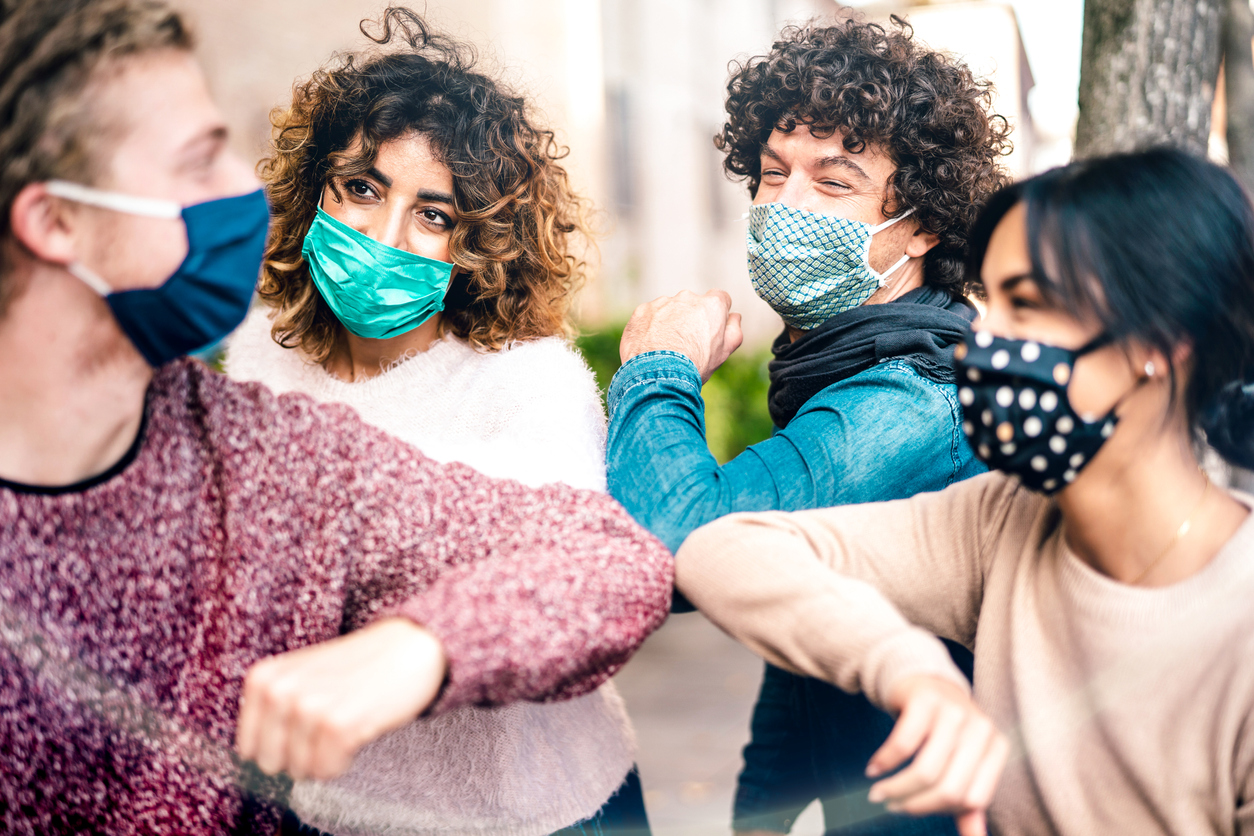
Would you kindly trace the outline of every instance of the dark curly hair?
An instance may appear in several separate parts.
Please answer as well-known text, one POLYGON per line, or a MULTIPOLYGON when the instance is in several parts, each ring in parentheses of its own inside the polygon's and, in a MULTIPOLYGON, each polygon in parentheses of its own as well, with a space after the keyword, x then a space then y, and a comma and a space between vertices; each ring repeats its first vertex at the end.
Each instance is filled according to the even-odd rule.
POLYGON ((790 133, 799 124, 808 126, 818 137, 843 132, 845 149, 857 153, 870 143, 886 152, 898 168, 887 185, 883 213, 892 218, 912 207, 922 228, 939 236, 939 242, 926 256, 924 273, 927 284, 959 294, 967 290, 964 267, 969 227, 987 198, 1009 180, 998 160, 1010 152, 1009 125, 1002 115, 990 114, 992 85, 976 78, 965 64, 915 43, 910 25, 893 15, 891 28, 850 19, 829 27, 811 25, 787 27, 768 53, 734 66, 725 107, 729 117, 714 144, 727 154, 723 165, 730 175, 747 178, 750 195, 756 195, 761 179, 761 150, 774 129, 790 133))
POLYGON ((380 46, 400 42, 388 51, 340 55, 295 89, 290 107, 273 112, 273 154, 259 165, 274 214, 259 289, 260 298, 277 309, 272 335, 284 347, 299 347, 315 361, 324 362, 343 335, 342 326, 316 289, 301 254, 303 240, 312 223, 325 185, 337 189, 333 177, 355 176, 369 170, 384 142, 415 133, 427 139, 436 158, 452 171, 456 221, 450 239, 451 258, 460 268, 446 296, 441 326, 481 349, 498 350, 513 341, 570 333, 568 316, 571 300, 584 279, 586 264, 570 252, 573 235, 590 244, 583 202, 570 187, 553 132, 533 125, 522 99, 473 69, 477 57, 470 47, 431 31, 419 15, 402 7, 387 8, 374 35, 367 20, 360 31, 380 46))

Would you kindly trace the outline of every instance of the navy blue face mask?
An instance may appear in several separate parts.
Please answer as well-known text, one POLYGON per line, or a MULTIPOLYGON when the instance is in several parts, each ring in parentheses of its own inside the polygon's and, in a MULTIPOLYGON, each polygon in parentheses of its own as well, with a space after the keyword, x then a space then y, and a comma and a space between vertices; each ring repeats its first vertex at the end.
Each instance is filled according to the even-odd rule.
POLYGON ((269 209, 262 190, 235 197, 216 199, 184 208, 176 203, 104 191, 64 181, 47 182, 48 194, 93 206, 149 217, 182 218, 186 228, 189 252, 175 272, 160 287, 117 291, 80 261, 69 265, 70 272, 102 296, 122 330, 153 368, 219 341, 241 324, 249 309, 262 262, 269 221, 269 209))

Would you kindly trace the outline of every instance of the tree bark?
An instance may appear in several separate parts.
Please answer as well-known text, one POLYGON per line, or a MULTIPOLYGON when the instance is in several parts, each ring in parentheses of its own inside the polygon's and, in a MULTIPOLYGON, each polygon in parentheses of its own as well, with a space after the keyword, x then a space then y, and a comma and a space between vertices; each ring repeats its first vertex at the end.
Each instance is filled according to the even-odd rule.
POLYGON ((1222 48, 1224 55, 1225 98, 1227 107, 1226 130, 1229 163, 1233 171, 1248 189, 1254 189, 1254 53, 1251 42, 1254 37, 1254 16, 1248 0, 1227 0, 1223 30, 1222 48))
POLYGON ((1081 158, 1169 143, 1205 155, 1211 126, 1211 110, 1220 61, 1220 27, 1227 0, 1086 0, 1075 156, 1081 158))

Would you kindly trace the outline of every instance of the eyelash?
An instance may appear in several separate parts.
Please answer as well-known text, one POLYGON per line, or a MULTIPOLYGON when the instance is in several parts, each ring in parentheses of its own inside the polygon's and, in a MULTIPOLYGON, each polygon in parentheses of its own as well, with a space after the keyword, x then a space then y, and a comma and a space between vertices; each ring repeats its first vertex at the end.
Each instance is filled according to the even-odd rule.
MULTIPOLYGON (((343 188, 352 195, 356 197, 378 197, 375 189, 368 181, 361 179, 350 179, 343 182, 343 188), (366 190, 369 194, 361 194, 356 190, 360 188, 366 190)), ((427 207, 419 210, 419 214, 429 223, 437 224, 443 228, 448 228, 453 225, 450 217, 438 209, 427 207), (428 216, 434 214, 434 218, 428 216)))
POLYGON ((452 226, 452 221, 445 213, 433 208, 428 207, 420 210, 420 214, 429 222, 435 222, 430 218, 426 218, 427 215, 435 215, 438 222, 442 227, 447 228, 452 226))
POLYGON ((373 187, 369 182, 361 179, 351 179, 344 182, 344 189, 357 197, 377 196, 373 187), (356 193, 355 188, 360 186, 369 191, 369 195, 356 193))

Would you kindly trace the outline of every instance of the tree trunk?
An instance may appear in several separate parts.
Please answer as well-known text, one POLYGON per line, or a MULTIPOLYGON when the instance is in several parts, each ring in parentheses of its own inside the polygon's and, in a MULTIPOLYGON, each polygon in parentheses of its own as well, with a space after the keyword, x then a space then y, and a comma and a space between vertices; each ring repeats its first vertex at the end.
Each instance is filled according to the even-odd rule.
POLYGON ((1248 189, 1254 189, 1254 59, 1251 42, 1254 37, 1254 16, 1248 0, 1227 0, 1222 43, 1225 70, 1226 130, 1229 162, 1233 171, 1248 189))
POLYGON ((1081 158, 1169 143, 1202 154, 1206 153, 1211 123, 1211 110, 1220 60, 1220 27, 1226 0, 1086 0, 1075 156, 1081 158))

